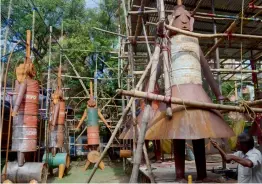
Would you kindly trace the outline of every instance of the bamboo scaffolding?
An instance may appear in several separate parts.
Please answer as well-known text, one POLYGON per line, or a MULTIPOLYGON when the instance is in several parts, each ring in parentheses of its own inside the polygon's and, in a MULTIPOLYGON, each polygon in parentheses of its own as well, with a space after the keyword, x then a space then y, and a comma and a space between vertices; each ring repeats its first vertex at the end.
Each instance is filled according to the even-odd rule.
MULTIPOLYGON (((134 101, 134 98, 131 98, 125 108, 120 119, 119 120, 108 142, 99 159, 93 168, 90 175, 87 180, 87 182, 88 184, 91 180, 97 169, 99 164, 102 160, 106 154, 108 149, 109 149, 119 129, 122 124, 124 119, 127 114, 128 113, 133 101, 134 101)), ((138 89, 142 84, 144 80, 152 65, 152 59, 147 66, 144 73, 141 77, 137 84, 135 89, 138 89)))
MULTIPOLYGON (((173 104, 184 105, 188 106, 193 107, 204 109, 209 109, 226 110, 240 112, 245 113, 243 112, 247 112, 247 109, 245 107, 239 106, 235 106, 218 104, 208 103, 195 101, 185 100, 178 98, 162 96, 163 95, 157 95, 152 93, 148 93, 140 91, 133 90, 131 91, 123 90, 119 89, 118 91, 117 89, 117 93, 128 96, 133 97, 140 98, 144 98, 148 100, 155 100, 163 102, 170 102, 173 104)), ((250 108, 251 111, 256 112, 262 112, 262 108, 250 108)), ((253 102, 253 104, 260 103, 262 103, 260 101, 258 102, 253 102)))
POLYGON ((170 30, 175 31, 182 34, 189 36, 195 37, 201 39, 208 39, 219 38, 223 37, 224 38, 228 38, 229 35, 232 39, 234 38, 251 39, 262 39, 262 36, 242 34, 238 34, 230 33, 231 34, 225 33, 210 34, 206 34, 196 33, 184 30, 174 27, 173 27, 169 25, 165 25, 166 28, 170 30))
MULTIPOLYGON (((110 146, 113 142, 114 138, 116 135, 119 129, 122 124, 125 117, 129 111, 130 108, 134 100, 132 97, 126 106, 123 112, 121 117, 118 122, 107 144, 100 157, 96 164, 94 166, 91 172, 89 178, 88 176, 87 183, 89 183, 90 182, 98 167, 98 166, 106 154, 108 149, 110 148, 110 146)), ((144 73, 139 80, 135 88, 135 89, 139 89, 141 86, 152 65, 152 61, 151 59, 147 66, 144 73)), ((126 15, 125 1, 122 2, 124 13, 126 15)), ((127 17, 125 16, 126 18, 127 20, 127 17)))
MULTIPOLYGON (((139 134, 138 140, 137 149, 134 155, 134 159, 131 177, 130 178, 130 183, 137 183, 138 179, 139 167, 141 163, 142 152, 144 144, 145 136, 146 131, 149 119, 149 113, 151 109, 151 101, 146 100, 146 103, 142 120, 141 124, 141 128, 139 134)), ((161 48, 159 44, 156 44, 154 53, 150 60, 153 61, 149 80, 148 92, 150 93, 154 91, 155 84, 157 79, 157 66, 159 61, 161 48)), ((162 34, 166 34, 166 32, 164 26, 165 17, 164 8, 164 4, 163 0, 157 1, 157 3, 159 11, 159 15, 160 23, 159 25, 160 29, 158 30, 163 30, 162 34)), ((163 55, 165 82, 165 89, 168 88, 170 81, 169 82, 168 69, 168 54, 165 49, 164 51, 163 49, 163 55)), ((162 47, 165 48, 167 43, 166 37, 160 40, 162 40, 162 47)), ((170 96, 169 90, 166 90, 165 93, 168 96, 170 96)))
MULTIPOLYGON (((142 30, 141 31, 142 18, 144 10, 144 0, 141 0, 141 5, 139 9, 139 13, 138 15, 137 22, 136 26, 135 33, 134 37, 133 42, 136 42, 138 34, 139 35, 140 35, 142 30)), ((130 34, 131 36, 131 32, 130 30, 130 34)), ((131 21, 130 22, 131 24, 131 21)))

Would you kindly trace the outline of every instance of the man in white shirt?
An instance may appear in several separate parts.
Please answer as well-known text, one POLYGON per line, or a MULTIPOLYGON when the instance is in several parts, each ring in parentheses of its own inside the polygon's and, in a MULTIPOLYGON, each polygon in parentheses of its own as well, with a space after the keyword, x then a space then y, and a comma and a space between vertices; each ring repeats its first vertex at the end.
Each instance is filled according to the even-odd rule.
POLYGON ((239 150, 232 155, 227 154, 220 148, 216 142, 211 140, 211 144, 212 143, 214 147, 218 149, 223 159, 227 161, 227 163, 234 161, 238 163, 239 163, 238 168, 238 183, 262 183, 262 157, 261 152, 254 147, 254 140, 252 136, 245 133, 243 133, 238 136, 237 145, 237 149, 239 150))

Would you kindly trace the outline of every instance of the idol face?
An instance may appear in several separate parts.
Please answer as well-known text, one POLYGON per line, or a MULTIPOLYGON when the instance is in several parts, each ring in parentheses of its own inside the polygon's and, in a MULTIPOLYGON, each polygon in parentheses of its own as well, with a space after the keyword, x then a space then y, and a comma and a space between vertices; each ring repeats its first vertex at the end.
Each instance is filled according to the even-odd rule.
POLYGON ((190 24, 191 16, 189 12, 185 10, 183 6, 179 6, 176 8, 175 9, 173 13, 173 22, 172 26, 181 29, 189 31, 193 30, 191 28, 191 22, 190 24))

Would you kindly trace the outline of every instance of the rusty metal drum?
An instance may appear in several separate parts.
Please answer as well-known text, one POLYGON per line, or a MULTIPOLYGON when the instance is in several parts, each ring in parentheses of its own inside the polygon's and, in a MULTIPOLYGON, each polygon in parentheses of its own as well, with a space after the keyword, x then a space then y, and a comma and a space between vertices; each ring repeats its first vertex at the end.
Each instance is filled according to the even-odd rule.
POLYGON ((58 102, 60 103, 59 113, 58 118, 58 124, 60 125, 64 125, 65 121, 65 110, 66 112, 65 102, 63 101, 58 102))
POLYGON ((12 142, 12 150, 15 151, 27 152, 36 151, 37 149, 37 125, 33 126, 24 125, 24 123, 27 118, 27 120, 30 118, 26 117, 26 119, 24 114, 18 114, 18 115, 13 117, 13 123, 12 142))
POLYGON ((99 126, 89 126, 91 127, 87 127, 87 139, 88 145, 99 145, 100 141, 99 132, 99 126))
MULTIPOLYGON (((14 183, 28 183, 32 180, 34 179, 35 180, 39 183, 46 183, 47 179, 48 171, 47 166, 45 163, 27 162, 21 167, 18 167, 18 163, 16 162, 8 162, 7 169, 6 178, 13 182, 14 183)), ((3 172, 5 169, 6 168, 3 168, 3 172)))
POLYGON ((57 140, 56 147, 61 148, 64 146, 64 125, 57 125, 57 140))
POLYGON ((49 137, 50 135, 49 146, 51 148, 55 147, 58 148, 62 148, 64 145, 64 125, 59 125, 55 126, 50 126, 50 132, 49 137))

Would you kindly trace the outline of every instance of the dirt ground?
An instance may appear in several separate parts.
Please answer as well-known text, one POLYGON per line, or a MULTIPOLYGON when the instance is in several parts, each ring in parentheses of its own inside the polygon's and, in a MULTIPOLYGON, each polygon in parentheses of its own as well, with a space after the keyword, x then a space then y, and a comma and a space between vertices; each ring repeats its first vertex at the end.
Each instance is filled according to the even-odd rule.
MULTIPOLYGON (((107 163, 105 164, 105 168, 103 171, 99 169, 98 168, 91 182, 94 183, 128 183, 129 181, 129 176, 124 172, 122 163, 112 162, 111 163, 107 163)), ((87 171, 83 171, 83 166, 84 168, 85 161, 79 161, 81 162, 79 162, 75 161, 71 162, 71 167, 66 176, 63 177, 63 179, 59 179, 58 176, 57 169, 54 169, 54 178, 49 175, 47 183, 82 183, 86 182, 87 179, 91 172, 91 169, 93 166, 88 169, 87 171)))

